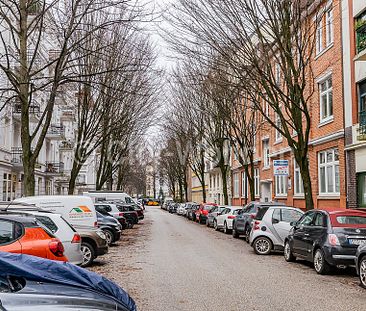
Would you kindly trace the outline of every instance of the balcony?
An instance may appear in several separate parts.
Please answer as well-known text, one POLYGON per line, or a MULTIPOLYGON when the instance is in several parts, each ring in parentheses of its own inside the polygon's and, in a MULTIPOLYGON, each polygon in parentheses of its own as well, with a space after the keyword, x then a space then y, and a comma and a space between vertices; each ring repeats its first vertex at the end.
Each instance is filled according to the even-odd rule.
POLYGON ((12 147, 11 150, 11 163, 12 163, 14 167, 23 167, 23 154, 22 147, 12 147))
POLYGON ((357 19, 355 28, 356 30, 356 59, 362 61, 366 61, 366 12, 364 15, 357 19))
POLYGON ((48 139, 59 140, 63 140, 64 138, 65 129, 63 125, 50 125, 47 132, 46 136, 48 139))
POLYGON ((75 112, 73 108, 71 107, 66 107, 62 109, 61 110, 61 114, 60 119, 63 121, 74 121, 75 119, 75 112))
POLYGON ((62 141, 59 145, 59 150, 62 151, 72 151, 74 147, 74 143, 73 142, 64 140, 65 141, 62 141))
POLYGON ((362 141, 366 140, 366 111, 362 111, 360 112, 359 113, 359 124, 357 140, 362 141))
MULTIPOLYGON (((40 117, 40 105, 37 103, 35 103, 29 106, 29 117, 31 122, 38 122, 40 117)), ((18 102, 15 102, 13 105, 12 112, 13 118, 18 121, 21 121, 21 116, 22 104, 18 102)))
POLYGON ((54 175, 58 175, 63 173, 64 171, 64 163, 62 162, 46 162, 46 168, 45 173, 54 175))

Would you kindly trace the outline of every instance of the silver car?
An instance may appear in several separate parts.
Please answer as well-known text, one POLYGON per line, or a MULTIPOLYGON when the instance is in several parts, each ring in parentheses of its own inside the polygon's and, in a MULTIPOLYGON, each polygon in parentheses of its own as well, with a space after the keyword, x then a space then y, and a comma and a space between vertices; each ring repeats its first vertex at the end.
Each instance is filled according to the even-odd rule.
POLYGON ((268 255, 273 250, 283 251, 285 238, 287 237, 292 226, 290 224, 299 220, 304 212, 296 208, 285 206, 268 206, 268 208, 262 208, 253 221, 252 228, 249 239, 250 244, 258 255, 268 255))

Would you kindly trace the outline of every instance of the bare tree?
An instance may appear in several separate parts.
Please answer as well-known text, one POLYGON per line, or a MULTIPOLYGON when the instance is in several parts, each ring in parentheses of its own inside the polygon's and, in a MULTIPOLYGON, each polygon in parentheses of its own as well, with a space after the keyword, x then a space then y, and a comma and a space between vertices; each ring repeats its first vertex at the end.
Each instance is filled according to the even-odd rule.
POLYGON ((213 52, 222 60, 221 69, 225 63, 228 69, 228 74, 233 76, 234 80, 239 80, 240 91, 246 91, 257 111, 261 113, 268 124, 275 129, 285 138, 293 153, 303 180, 306 204, 307 209, 313 209, 314 205, 308 157, 309 139, 311 122, 310 111, 311 101, 314 89, 312 65, 316 43, 315 31, 323 15, 323 10, 315 11, 319 5, 318 1, 300 0, 296 1, 290 0, 223 0, 219 1, 201 0, 179 0, 175 6, 172 14, 168 17, 174 28, 169 40, 174 48, 183 55, 207 64, 211 62, 213 52), (267 114, 263 104, 264 100, 274 113, 267 114), (185 47, 182 44, 182 35, 187 38, 185 47))

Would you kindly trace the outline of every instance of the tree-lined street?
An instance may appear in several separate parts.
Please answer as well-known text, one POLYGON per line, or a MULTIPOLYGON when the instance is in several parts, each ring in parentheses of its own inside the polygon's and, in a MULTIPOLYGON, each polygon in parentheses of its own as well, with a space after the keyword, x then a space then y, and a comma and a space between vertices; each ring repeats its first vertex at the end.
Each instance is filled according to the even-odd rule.
POLYGON ((258 257, 242 239, 237 240, 227 235, 189 221, 176 215, 172 215, 156 207, 149 207, 144 222, 124 236, 116 247, 111 248, 110 254, 101 259, 98 265, 92 269, 112 279, 122 286, 135 298, 140 310, 188 310, 192 311, 239 310, 364 310, 365 306, 364 292, 359 286, 352 270, 340 271, 330 276, 317 275, 310 264, 304 262, 291 264, 285 262, 282 254, 276 254, 266 257, 258 257))

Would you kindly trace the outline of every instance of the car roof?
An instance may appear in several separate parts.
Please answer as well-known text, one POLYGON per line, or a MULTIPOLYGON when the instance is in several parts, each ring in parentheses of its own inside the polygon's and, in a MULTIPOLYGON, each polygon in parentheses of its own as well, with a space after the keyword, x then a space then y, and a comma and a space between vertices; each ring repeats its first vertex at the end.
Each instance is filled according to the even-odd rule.
POLYGON ((38 224, 34 215, 26 214, 22 213, 8 212, 0 212, 0 219, 11 220, 9 221, 14 221, 24 224, 22 225, 36 226, 34 225, 38 226, 38 224))
MULTIPOLYGON (((366 210, 364 211, 357 209, 343 209, 325 208, 320 208, 322 209, 318 209, 318 210, 319 211, 323 211, 331 215, 335 215, 339 214, 346 215, 356 215, 365 216, 366 214, 366 210)), ((317 211, 317 210, 315 210, 313 211, 317 211)))

